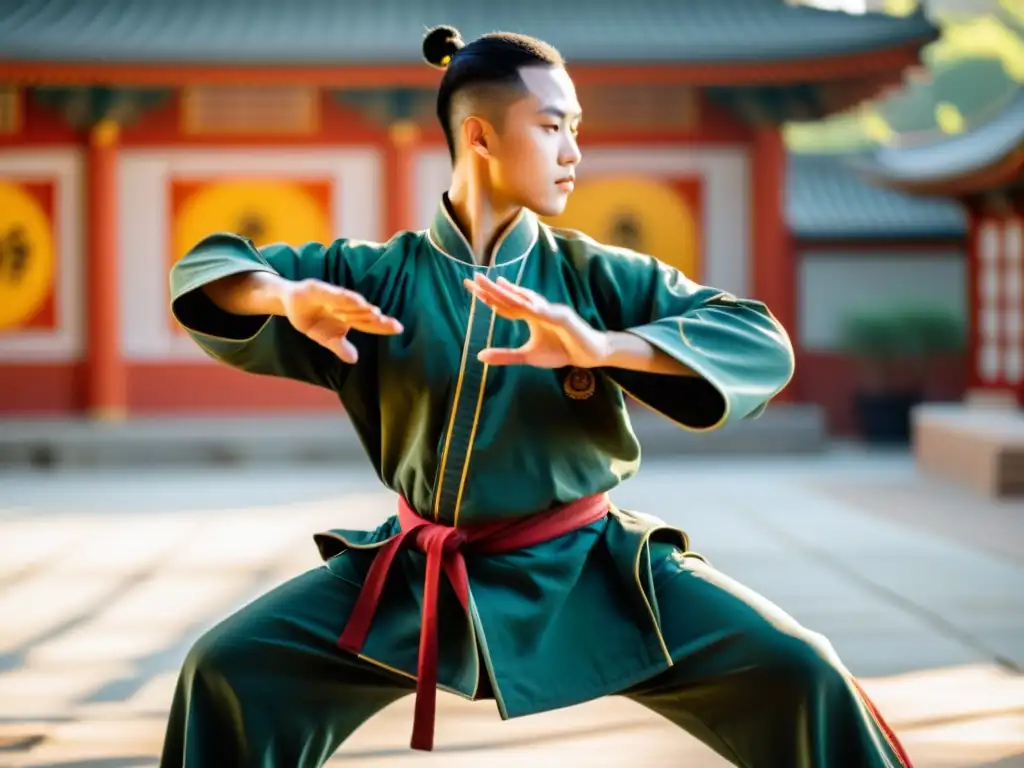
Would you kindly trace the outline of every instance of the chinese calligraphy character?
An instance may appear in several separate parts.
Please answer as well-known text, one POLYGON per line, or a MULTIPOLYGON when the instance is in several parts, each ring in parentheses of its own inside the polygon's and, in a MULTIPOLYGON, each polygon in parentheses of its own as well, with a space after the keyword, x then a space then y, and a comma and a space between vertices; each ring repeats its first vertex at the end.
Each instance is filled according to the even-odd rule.
POLYGON ((24 228, 20 225, 16 224, 0 237, 0 280, 16 284, 21 282, 28 267, 31 251, 24 228))
POLYGON ((242 218, 237 230, 239 235, 250 240, 255 244, 259 244, 266 235, 266 226, 263 219, 260 215, 253 213, 246 213, 242 218))
POLYGON ((610 240, 612 244, 625 248, 640 251, 642 243, 641 228, 637 218, 630 211, 617 215, 612 225, 610 240))

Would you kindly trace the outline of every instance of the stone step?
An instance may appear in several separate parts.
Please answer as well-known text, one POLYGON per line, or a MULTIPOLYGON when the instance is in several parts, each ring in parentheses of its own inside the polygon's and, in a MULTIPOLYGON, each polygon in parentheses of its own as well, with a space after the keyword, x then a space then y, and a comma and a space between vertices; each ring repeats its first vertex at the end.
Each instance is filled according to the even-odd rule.
MULTIPOLYGON (((149 464, 156 463, 193 464, 287 461, 364 461, 364 450, 345 415, 316 415, 308 416, 184 417, 136 418, 120 423, 99 423, 86 420, 34 418, 0 420, 0 466, 85 466, 149 464)), ((710 433, 692 433, 641 407, 631 409, 632 421, 645 456, 700 454, 801 454, 821 452, 828 444, 824 413, 817 405, 780 404, 770 407, 759 419, 732 425, 710 433)))
POLYGON ((989 498, 1024 497, 1024 413, 1014 405, 965 403, 951 404, 928 404, 917 407, 912 414, 915 458, 919 467, 926 473, 953 481, 989 498))

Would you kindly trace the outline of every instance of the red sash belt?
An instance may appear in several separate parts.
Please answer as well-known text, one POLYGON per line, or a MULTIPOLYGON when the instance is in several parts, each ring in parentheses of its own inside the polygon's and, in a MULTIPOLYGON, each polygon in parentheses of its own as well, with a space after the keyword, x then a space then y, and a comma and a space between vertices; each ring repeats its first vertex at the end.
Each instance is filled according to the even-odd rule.
POLYGON ((427 556, 418 663, 415 710, 411 748, 429 751, 433 746, 438 668, 437 609, 439 581, 442 567, 464 609, 469 610, 468 574, 462 550, 468 549, 479 554, 497 554, 525 548, 560 537, 602 519, 609 510, 609 498, 604 494, 599 494, 523 519, 499 522, 471 528, 456 528, 421 518, 402 498, 399 503, 399 519, 402 531, 380 548, 367 574, 363 587, 338 643, 338 647, 355 654, 360 653, 366 639, 392 563, 400 548, 409 542, 427 556))

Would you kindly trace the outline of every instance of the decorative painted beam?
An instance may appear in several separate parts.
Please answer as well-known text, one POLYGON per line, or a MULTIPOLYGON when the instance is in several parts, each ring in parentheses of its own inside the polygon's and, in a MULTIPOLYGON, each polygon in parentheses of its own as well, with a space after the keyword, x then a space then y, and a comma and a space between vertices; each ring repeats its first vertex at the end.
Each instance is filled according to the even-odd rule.
POLYGON ((147 89, 104 87, 37 86, 29 90, 29 95, 38 105, 61 113, 71 126, 77 129, 89 129, 105 120, 112 120, 122 126, 134 124, 145 112, 162 106, 172 95, 171 89, 161 88, 147 89))

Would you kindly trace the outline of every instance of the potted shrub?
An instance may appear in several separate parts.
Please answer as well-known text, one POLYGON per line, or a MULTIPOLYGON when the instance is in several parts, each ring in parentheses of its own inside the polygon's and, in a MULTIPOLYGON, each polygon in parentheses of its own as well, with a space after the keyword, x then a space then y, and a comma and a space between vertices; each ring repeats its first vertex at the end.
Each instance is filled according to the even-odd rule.
POLYGON ((869 443, 908 443, 911 431, 910 417, 914 406, 926 399, 935 361, 941 356, 962 349, 964 339, 963 322, 956 314, 943 306, 900 305, 889 308, 865 308, 850 314, 842 325, 843 346, 856 359, 858 375, 852 406, 862 435, 869 443))
POLYGON ((924 398, 928 396, 931 384, 936 378, 936 363, 943 357, 962 354, 966 347, 966 323, 964 319, 944 305, 910 305, 899 311, 900 323, 906 330, 910 355, 909 363, 913 366, 911 373, 916 386, 924 398))

